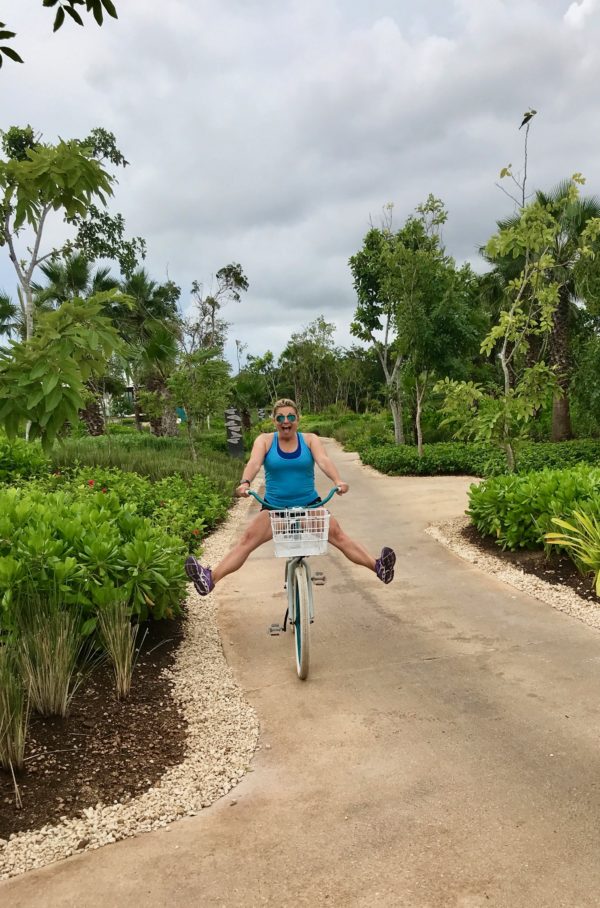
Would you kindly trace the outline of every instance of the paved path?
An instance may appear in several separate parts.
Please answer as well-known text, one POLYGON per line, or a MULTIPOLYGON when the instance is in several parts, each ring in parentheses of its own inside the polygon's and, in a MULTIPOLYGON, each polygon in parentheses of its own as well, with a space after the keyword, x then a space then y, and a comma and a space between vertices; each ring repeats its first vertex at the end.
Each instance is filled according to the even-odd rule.
POLYGON ((313 561, 328 577, 318 594, 311 678, 304 684, 295 679, 290 639, 267 637, 266 626, 282 616, 281 563, 273 560, 267 547, 254 555, 243 571, 223 583, 221 615, 225 651, 261 720, 263 747, 240 786, 200 816, 0 884, 0 904, 17 908, 106 908, 123 905, 164 906, 363 906, 580 908, 600 905, 600 634, 577 621, 503 585, 456 558, 421 531, 430 520, 447 518, 463 511, 467 481, 461 478, 399 479, 375 476, 336 448, 352 493, 334 502, 334 511, 346 529, 375 549, 386 543, 399 549, 397 580, 388 588, 337 555, 313 561))

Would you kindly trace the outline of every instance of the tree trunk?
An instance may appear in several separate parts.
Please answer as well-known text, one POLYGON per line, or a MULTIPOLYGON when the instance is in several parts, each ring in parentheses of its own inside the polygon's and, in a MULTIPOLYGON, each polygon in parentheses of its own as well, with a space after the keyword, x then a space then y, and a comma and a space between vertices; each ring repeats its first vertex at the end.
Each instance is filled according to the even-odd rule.
POLYGON ((424 375, 422 388, 419 385, 419 380, 415 379, 416 403, 415 423, 417 439, 418 456, 423 457, 423 443, 421 421, 422 409, 422 405, 425 393, 427 382, 427 374, 425 371, 424 375))
POLYGON ((175 437, 179 435, 179 430, 177 422, 177 414, 176 410, 167 404, 167 406, 161 418, 162 424, 162 434, 169 437, 175 437))
POLYGON ((88 403, 85 408, 80 411, 80 418, 86 423, 88 434, 95 437, 100 436, 105 434, 105 428, 101 405, 98 398, 94 397, 88 403))
POLYGON ((559 293, 559 301, 554 315, 553 324, 550 340, 550 362, 556 369, 559 387, 562 395, 554 397, 552 416, 552 428, 551 435, 552 441, 562 441, 572 438, 569 397, 568 396, 572 370, 572 363, 570 347, 570 299, 567 287, 561 286, 559 293))
POLYGON ((397 388, 396 390, 396 395, 391 397, 389 401, 394 423, 394 436, 395 444, 400 445, 405 444, 405 440, 403 424, 403 410, 401 394, 397 388))
POLYGON ((137 385, 133 385, 132 388, 134 411, 134 415, 136 428, 138 432, 142 432, 142 414, 137 391, 138 391, 137 385))

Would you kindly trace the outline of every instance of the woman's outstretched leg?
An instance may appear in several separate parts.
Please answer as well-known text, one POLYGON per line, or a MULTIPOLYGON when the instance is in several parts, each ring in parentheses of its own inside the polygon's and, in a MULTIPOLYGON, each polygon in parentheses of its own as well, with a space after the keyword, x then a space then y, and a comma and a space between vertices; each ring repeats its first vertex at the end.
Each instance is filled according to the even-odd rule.
POLYGON ((393 579, 396 557, 394 551, 388 547, 383 548, 379 558, 375 558, 359 543, 352 539, 343 531, 335 518, 330 518, 329 542, 337 548, 352 562, 366 567, 375 572, 382 581, 387 584, 393 579))
POLYGON ((185 562, 185 570, 200 595, 207 595, 222 578, 239 569, 254 550, 272 537, 271 525, 268 512, 262 511, 248 526, 238 543, 231 549, 214 569, 202 566, 194 556, 190 555, 185 562))

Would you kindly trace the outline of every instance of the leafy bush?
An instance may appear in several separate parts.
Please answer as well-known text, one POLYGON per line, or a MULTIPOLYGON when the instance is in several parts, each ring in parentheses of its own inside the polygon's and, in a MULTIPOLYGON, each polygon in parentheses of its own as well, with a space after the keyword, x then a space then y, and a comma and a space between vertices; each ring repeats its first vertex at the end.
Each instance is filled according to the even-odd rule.
MULTIPOLYGON (((506 461, 501 452, 485 444, 475 443, 448 442, 424 446, 423 458, 419 458, 416 447, 391 445, 369 446, 359 450, 362 461, 385 473, 396 475, 424 475, 453 474, 479 476, 499 475, 506 473, 506 461)), ((579 440, 556 443, 525 443, 519 451, 517 472, 521 473, 553 467, 566 467, 579 464, 600 465, 600 442, 593 440, 579 440)))
POLYGON ((481 534, 495 537, 499 545, 512 550, 523 548, 542 548, 545 534, 554 528, 553 518, 568 519, 575 510, 588 514, 600 514, 600 469, 580 466, 567 470, 548 470, 520 475, 496 476, 470 488, 468 514, 481 534))
POLYGON ((37 487, 29 489, 8 488, 0 491, 0 625, 14 626, 13 604, 18 603, 18 593, 33 581, 40 596, 60 589, 65 603, 82 608, 88 632, 94 628, 96 608, 112 600, 125 600, 133 613, 144 619, 150 615, 159 618, 176 614, 185 591, 185 578, 182 565, 185 548, 181 541, 155 526, 132 506, 123 505, 115 492, 96 491, 92 487, 78 495, 72 490, 53 491, 37 487))
POLYGON ((424 446, 423 457, 419 458, 416 447, 404 445, 392 445, 372 446, 359 450, 362 461, 374 467, 381 472, 394 475, 465 475, 480 476, 488 472, 497 472, 501 468, 503 459, 501 454, 492 450, 486 445, 471 443, 450 442, 424 446))
POLYGON ((126 472, 111 468, 88 468, 60 471, 34 483, 36 488, 67 491, 76 498, 85 501, 98 494, 114 494, 121 505, 141 516, 149 518, 154 526, 161 529, 172 537, 178 537, 189 551, 196 547, 208 530, 214 528, 226 515, 232 497, 228 492, 218 491, 216 485, 204 476, 197 474, 187 481, 177 474, 154 482, 133 472, 126 472))
POLYGON ((48 470, 49 462, 38 443, 28 443, 20 439, 9 442, 4 435, 0 435, 0 483, 12 482, 44 474, 48 470))
POLYGON ((551 520, 553 524, 561 528, 562 532, 554 532, 545 534, 545 542, 549 545, 557 545, 566 549, 581 573, 593 573, 596 594, 600 597, 600 514, 590 514, 575 510, 570 518, 570 522, 556 517, 551 520))

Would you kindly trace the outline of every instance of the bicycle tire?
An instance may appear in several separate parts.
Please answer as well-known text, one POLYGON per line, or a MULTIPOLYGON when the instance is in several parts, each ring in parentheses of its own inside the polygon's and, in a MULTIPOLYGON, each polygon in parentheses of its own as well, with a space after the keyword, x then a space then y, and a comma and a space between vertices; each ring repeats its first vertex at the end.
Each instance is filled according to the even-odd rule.
POLYGON ((293 623, 294 637, 294 647, 298 677, 302 680, 306 680, 309 672, 310 646, 310 620, 308 580, 306 566, 303 561, 295 565, 293 575, 293 593, 295 601, 295 619, 293 623))

